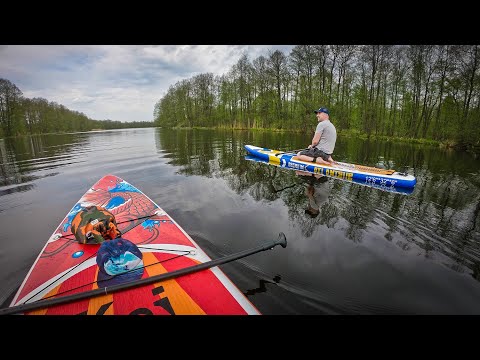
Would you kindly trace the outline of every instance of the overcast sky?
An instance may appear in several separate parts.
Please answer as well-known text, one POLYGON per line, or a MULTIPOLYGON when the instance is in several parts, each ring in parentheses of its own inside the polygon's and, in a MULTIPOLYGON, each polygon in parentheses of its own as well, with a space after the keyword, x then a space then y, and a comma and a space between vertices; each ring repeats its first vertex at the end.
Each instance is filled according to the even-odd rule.
POLYGON ((117 45, 0 45, 0 78, 7 79, 18 87, 26 98, 40 97, 63 105, 71 110, 78 111, 95 120, 142 121, 152 121, 155 104, 163 97, 170 86, 183 79, 188 79, 198 74, 210 72, 216 75, 226 74, 243 54, 247 54, 251 61, 261 55, 268 56, 269 51, 282 50, 287 57, 294 45, 167 45, 155 46, 117 45))

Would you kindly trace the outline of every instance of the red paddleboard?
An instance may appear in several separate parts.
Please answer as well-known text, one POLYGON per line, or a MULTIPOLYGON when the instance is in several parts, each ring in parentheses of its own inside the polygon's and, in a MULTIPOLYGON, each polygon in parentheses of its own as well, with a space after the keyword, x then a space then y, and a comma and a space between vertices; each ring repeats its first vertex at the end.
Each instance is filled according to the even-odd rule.
POLYGON ((243 315, 260 313, 244 295, 217 266, 163 280, 147 282, 149 278, 156 279, 161 275, 192 268, 213 261, 170 216, 146 195, 129 183, 113 175, 107 175, 94 184, 77 202, 56 229, 42 250, 13 299, 11 307, 40 302, 46 303, 50 301, 53 305, 22 311, 25 315, 125 315, 129 314, 150 315, 243 315), (113 214, 121 234, 120 238, 107 240, 100 244, 82 244, 77 241, 71 230, 72 221, 76 214, 91 205, 100 206, 113 214), (143 285, 132 287, 124 286, 136 283, 143 285), (77 299, 62 302, 62 298, 77 299), (108 291, 116 287, 115 292, 108 291))

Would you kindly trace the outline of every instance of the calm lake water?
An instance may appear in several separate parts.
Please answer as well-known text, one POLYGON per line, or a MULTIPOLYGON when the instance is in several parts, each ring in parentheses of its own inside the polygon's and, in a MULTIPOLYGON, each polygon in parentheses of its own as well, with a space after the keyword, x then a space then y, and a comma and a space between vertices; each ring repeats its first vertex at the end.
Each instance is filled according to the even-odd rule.
POLYGON ((283 150, 300 149, 309 143, 312 134, 203 130, 172 130, 147 128, 30 137, 0 140, 0 303, 5 303, 20 284, 53 231, 76 202, 93 184, 106 174, 117 175, 140 189, 168 213, 214 259, 277 239, 280 231, 286 235, 289 246, 259 253, 219 266, 259 310, 262 314, 318 314, 480 314, 480 160, 469 154, 424 146, 338 137, 334 160, 396 169, 417 176, 417 184, 412 194, 398 194, 330 178, 319 181, 288 170, 246 160, 245 143, 283 150))

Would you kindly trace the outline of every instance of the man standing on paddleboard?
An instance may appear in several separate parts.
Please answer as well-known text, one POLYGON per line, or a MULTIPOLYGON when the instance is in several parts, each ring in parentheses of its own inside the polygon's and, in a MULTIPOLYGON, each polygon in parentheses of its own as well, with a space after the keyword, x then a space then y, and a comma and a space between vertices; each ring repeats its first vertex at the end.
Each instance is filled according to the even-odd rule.
POLYGON ((314 110, 318 121, 315 133, 311 143, 308 148, 297 153, 298 159, 311 162, 315 162, 320 164, 331 165, 335 163, 331 156, 334 150, 337 136, 335 126, 329 121, 329 109, 322 107, 317 110, 314 110))

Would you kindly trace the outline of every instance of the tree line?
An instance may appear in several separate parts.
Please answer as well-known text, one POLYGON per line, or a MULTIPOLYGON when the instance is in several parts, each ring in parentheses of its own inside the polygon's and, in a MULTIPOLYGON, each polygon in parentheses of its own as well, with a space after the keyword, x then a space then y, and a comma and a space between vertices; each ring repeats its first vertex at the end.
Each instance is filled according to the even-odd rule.
POLYGON ((153 122, 124 122, 109 120, 95 120, 91 119, 81 112, 71 110, 62 105, 55 102, 51 102, 43 98, 26 98, 18 87, 9 80, 0 78, 0 137, 19 136, 19 135, 53 133, 83 131, 87 131, 95 129, 111 129, 141 127, 153 127, 153 122))
POLYGON ((283 129, 309 131, 317 124, 312 111, 322 106, 330 108, 330 118, 339 130, 345 130, 368 135, 381 135, 390 137, 434 140, 463 148, 480 147, 480 49, 477 45, 299 45, 288 54, 278 50, 251 60, 245 54, 224 74, 215 76, 211 73, 200 74, 172 85, 166 94, 156 104, 154 110, 154 124, 163 127, 226 127, 242 129, 283 129))

